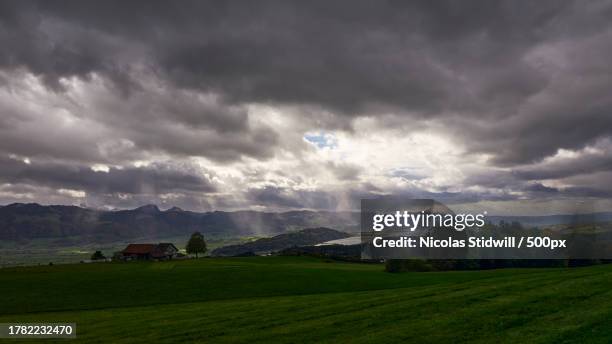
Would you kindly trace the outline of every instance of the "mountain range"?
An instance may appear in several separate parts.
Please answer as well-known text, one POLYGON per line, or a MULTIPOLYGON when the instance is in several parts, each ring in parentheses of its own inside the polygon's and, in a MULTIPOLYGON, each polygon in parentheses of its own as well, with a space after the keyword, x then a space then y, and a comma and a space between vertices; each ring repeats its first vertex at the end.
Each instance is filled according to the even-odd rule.
MULTIPOLYGON (((153 204, 129 210, 117 210, 111 211, 92 209, 75 206, 14 203, 0 207, 0 240, 14 240, 25 241, 42 238, 69 238, 76 237, 80 240, 92 242, 109 242, 140 237, 159 238, 188 235, 196 231, 209 235, 232 236, 271 236, 306 228, 327 227, 346 232, 359 233, 360 216, 359 212, 297 211, 280 212, 236 211, 191 212, 175 207, 163 211, 153 204)), ((587 214, 534 216, 490 216, 487 220, 497 223, 501 221, 511 222, 517 221, 529 226, 539 226, 570 223, 612 222, 612 212, 587 214)))
POLYGON ((0 208, 0 240, 27 240, 39 238, 57 238, 78 237, 85 241, 106 242, 139 237, 161 238, 178 235, 188 235, 196 231, 209 235, 244 236, 254 235, 259 236, 268 236, 311 227, 332 227, 340 230, 357 232, 359 224, 359 213, 316 211, 293 211, 277 213, 250 211, 236 211, 232 212, 218 211, 201 213, 183 210, 175 207, 162 212, 156 205, 147 205, 130 210, 104 211, 73 206, 14 203, 0 208))

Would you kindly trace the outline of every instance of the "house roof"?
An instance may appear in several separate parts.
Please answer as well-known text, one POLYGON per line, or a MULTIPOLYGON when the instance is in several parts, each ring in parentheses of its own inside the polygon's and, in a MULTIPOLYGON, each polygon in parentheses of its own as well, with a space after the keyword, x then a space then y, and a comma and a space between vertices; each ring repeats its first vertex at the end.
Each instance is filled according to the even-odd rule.
POLYGON ((169 248, 173 248, 173 249, 178 251, 178 250, 175 245, 174 245, 171 243, 160 243, 156 246, 160 249, 163 250, 167 250, 169 248))
POLYGON ((155 248, 151 254, 153 258, 159 258, 164 257, 168 255, 167 250, 168 252, 168 248, 172 247, 177 251, 175 246, 172 244, 163 244, 159 243, 155 248))
POLYGON ((153 244, 129 244, 122 252, 125 254, 152 254, 155 249, 157 245, 153 244))
POLYGON ((171 243, 162 243, 158 244, 130 244, 121 252, 124 254, 133 254, 137 255, 144 254, 149 254, 153 257, 161 257, 165 256, 168 248, 173 248, 177 251, 179 250, 171 243))

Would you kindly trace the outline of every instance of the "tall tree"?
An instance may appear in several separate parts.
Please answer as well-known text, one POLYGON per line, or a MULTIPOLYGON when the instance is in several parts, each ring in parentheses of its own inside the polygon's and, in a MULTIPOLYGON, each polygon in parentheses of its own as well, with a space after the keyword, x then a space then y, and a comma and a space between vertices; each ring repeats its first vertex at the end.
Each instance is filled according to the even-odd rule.
POLYGON ((95 251, 95 253, 91 256, 91 260, 101 260, 106 259, 106 258, 101 251, 95 251))
POLYGON ((198 232, 194 232, 191 236, 186 246, 186 250, 188 254, 195 254, 197 259, 199 253, 205 253, 207 249, 206 243, 202 234, 198 232))

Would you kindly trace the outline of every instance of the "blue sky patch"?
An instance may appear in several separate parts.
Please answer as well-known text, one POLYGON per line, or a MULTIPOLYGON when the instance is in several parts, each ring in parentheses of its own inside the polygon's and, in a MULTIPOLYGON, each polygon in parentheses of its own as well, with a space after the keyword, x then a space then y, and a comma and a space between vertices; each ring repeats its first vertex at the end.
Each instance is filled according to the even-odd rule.
POLYGON ((322 149, 326 148, 330 149, 334 149, 338 146, 336 137, 332 134, 321 131, 317 133, 308 133, 304 135, 304 139, 308 142, 316 146, 317 148, 322 149))

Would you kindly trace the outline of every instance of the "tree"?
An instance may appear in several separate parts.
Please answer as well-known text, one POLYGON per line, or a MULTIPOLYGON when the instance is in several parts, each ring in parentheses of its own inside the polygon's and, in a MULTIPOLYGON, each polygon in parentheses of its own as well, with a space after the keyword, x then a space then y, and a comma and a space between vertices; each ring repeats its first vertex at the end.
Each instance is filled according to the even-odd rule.
POLYGON ((102 260, 106 259, 106 258, 101 251, 97 250, 99 251, 95 251, 95 253, 91 256, 91 260, 102 260))
POLYGON ((202 234, 198 232, 194 232, 191 236, 187 244, 186 249, 187 253, 190 254, 195 254, 197 259, 199 253, 205 253, 207 249, 206 243, 202 234))

